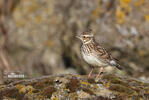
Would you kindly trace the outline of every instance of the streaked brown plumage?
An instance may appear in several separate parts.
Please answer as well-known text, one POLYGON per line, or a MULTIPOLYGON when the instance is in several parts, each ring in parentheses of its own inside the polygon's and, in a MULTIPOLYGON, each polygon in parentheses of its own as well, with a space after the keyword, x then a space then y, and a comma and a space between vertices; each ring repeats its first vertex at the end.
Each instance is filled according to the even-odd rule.
MULTIPOLYGON (((108 53, 105 48, 104 48, 96 42, 95 42, 92 32, 92 30, 87 30, 89 31, 84 32, 78 36, 76 37, 79 38, 82 42, 83 44, 81 48, 81 52, 84 60, 89 64, 95 67, 95 66, 100 67, 101 67, 99 72, 97 76, 97 79, 100 75, 100 72, 101 74, 103 68, 102 67, 110 66, 114 66, 118 68, 118 69, 122 69, 121 67, 111 55, 111 54, 108 53)), ((89 78, 91 74, 93 70, 93 69, 92 69, 89 75, 89 78)))

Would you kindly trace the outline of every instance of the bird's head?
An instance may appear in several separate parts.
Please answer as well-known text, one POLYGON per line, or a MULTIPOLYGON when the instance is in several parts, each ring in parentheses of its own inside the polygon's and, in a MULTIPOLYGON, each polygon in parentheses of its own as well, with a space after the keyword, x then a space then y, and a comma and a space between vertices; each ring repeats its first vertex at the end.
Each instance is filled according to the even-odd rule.
POLYGON ((79 35, 75 36, 78 38, 85 44, 92 42, 93 38, 93 34, 91 29, 88 30, 84 32, 79 35))

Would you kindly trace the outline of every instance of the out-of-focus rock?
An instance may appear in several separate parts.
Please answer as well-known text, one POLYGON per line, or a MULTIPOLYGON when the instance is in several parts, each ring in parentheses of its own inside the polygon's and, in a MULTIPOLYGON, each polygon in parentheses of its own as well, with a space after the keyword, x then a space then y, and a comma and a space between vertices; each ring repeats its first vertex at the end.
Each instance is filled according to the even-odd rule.
POLYGON ((3 99, 25 100, 40 99, 64 100, 69 99, 75 99, 80 100, 84 99, 91 100, 130 100, 128 99, 140 100, 138 99, 147 100, 149 97, 149 83, 144 83, 133 78, 127 77, 111 74, 103 74, 100 80, 96 80, 93 78, 89 78, 88 80, 87 76, 75 75, 70 74, 64 75, 60 75, 54 76, 56 75, 49 76, 45 76, 40 78, 17 81, 14 82, 6 85, 0 85, 0 98, 3 99))
POLYGON ((75 39, 75 35, 83 31, 88 28, 93 29, 95 35, 95 39, 99 42, 110 51, 113 56, 120 60, 121 64, 126 68, 130 75, 136 76, 136 74, 132 71, 134 67, 131 67, 131 63, 135 63, 136 67, 143 67, 143 70, 148 68, 149 54, 149 34, 148 36, 149 28, 149 17, 148 13, 149 1, 141 0, 62 0, 64 1, 56 0, 21 0, 15 8, 11 16, 4 18, 4 25, 8 28, 9 40, 9 54, 14 63, 13 66, 17 66, 17 69, 29 75, 33 76, 45 74, 53 74, 64 73, 66 68, 71 68, 77 72, 71 71, 75 73, 85 74, 89 71, 89 67, 84 62, 81 58, 80 51, 79 41, 75 39), (113 54, 112 52, 119 52, 113 54))

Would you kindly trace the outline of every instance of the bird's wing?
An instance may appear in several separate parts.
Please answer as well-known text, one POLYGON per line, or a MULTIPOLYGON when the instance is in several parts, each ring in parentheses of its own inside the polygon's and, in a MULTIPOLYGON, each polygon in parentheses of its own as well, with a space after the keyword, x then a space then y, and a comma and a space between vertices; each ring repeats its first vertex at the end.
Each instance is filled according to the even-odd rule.
POLYGON ((119 69, 122 70, 123 69, 117 62, 115 58, 113 58, 111 54, 107 52, 107 50, 98 44, 96 43, 94 47, 95 47, 95 51, 98 57, 102 62, 107 63, 112 66, 114 66, 119 69))
POLYGON ((98 44, 96 43, 94 47, 95 47, 95 51, 98 56, 100 60, 106 63, 109 63, 112 59, 113 61, 113 58, 110 53, 107 52, 107 50, 98 44))

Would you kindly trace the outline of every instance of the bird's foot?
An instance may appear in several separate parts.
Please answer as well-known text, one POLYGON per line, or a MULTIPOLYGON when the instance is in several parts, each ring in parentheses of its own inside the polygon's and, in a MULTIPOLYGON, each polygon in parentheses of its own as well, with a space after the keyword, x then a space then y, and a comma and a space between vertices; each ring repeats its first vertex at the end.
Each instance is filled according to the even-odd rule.
POLYGON ((93 71, 93 67, 92 69, 88 75, 88 78, 90 78, 93 71))
POLYGON ((100 76, 103 72, 103 67, 101 67, 98 74, 97 74, 96 78, 100 78, 100 76))

